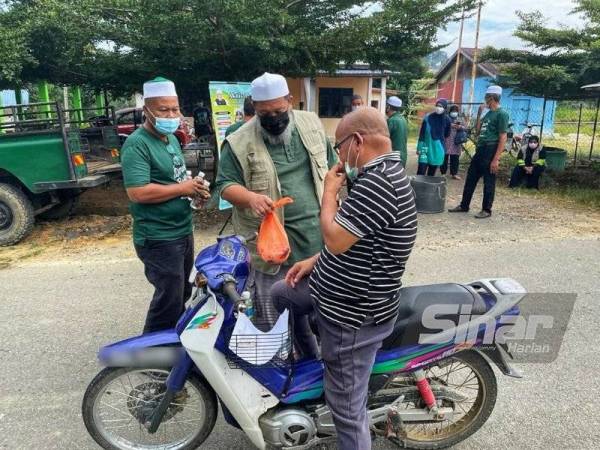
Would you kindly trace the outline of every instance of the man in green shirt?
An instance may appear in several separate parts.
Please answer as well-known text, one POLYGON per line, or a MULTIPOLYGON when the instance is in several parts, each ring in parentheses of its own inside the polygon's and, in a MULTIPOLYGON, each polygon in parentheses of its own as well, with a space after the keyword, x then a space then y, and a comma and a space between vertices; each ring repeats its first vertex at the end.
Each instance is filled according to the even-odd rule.
POLYGON ((233 222, 235 233, 245 235, 257 231, 263 216, 272 209, 273 201, 284 196, 291 196, 295 202, 275 211, 282 221, 290 243, 291 255, 282 266, 269 265, 257 256, 255 247, 251 242, 249 246, 253 256, 253 280, 249 286, 255 302, 257 317, 269 325, 275 322, 277 314, 271 301, 270 290, 272 284, 284 278, 287 271, 294 263, 312 256, 322 250, 322 242, 319 218, 324 176, 329 168, 335 164, 336 157, 319 120, 314 114, 301 111, 292 111, 289 90, 285 79, 280 75, 267 73, 253 81, 251 94, 257 115, 243 127, 228 136, 222 146, 216 188, 219 195, 233 205, 233 222))
POLYGON ((487 88, 485 96, 485 105, 489 110, 482 119, 481 116, 484 105, 479 108, 476 128, 478 136, 476 152, 470 163, 465 182, 461 204, 449 210, 449 212, 468 212, 473 194, 480 178, 484 178, 484 187, 482 209, 475 217, 479 219, 488 218, 492 215, 492 207, 495 193, 496 175, 498 170, 500 157, 504 149, 507 137, 508 125, 510 120, 507 112, 500 107, 500 100, 503 89, 499 86, 493 85, 487 88))
POLYGON ((232 133, 238 129, 250 120, 255 115, 255 111, 251 96, 247 96, 244 100, 243 111, 244 115, 243 120, 236 122, 228 127, 225 133, 225 137, 229 136, 232 133))
POLYGON ((183 311, 185 302, 191 293, 191 286, 188 279, 193 263, 194 253, 192 227, 192 213, 189 197, 209 198, 208 190, 201 179, 187 179, 185 163, 178 141, 173 134, 178 127, 181 115, 174 84, 169 80, 159 77, 144 84, 144 112, 146 119, 143 125, 128 137, 122 148, 122 168, 124 184, 130 201, 130 209, 133 219, 133 239, 137 255, 144 264, 146 278, 156 288, 146 318, 144 333, 173 328, 183 311))
POLYGON ((407 158, 408 122, 404 116, 399 112, 402 105, 402 100, 396 96, 392 96, 388 98, 386 105, 386 116, 388 117, 387 122, 393 151, 399 152, 402 165, 406 168, 407 158))

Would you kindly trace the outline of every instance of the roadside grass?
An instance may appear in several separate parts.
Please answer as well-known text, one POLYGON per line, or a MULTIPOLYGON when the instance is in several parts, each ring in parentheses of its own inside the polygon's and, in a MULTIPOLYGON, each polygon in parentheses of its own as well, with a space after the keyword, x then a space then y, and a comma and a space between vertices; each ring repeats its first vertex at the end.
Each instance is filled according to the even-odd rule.
POLYGON ((553 203, 562 202, 578 206, 595 210, 600 210, 600 190, 591 188, 572 186, 548 186, 540 188, 540 190, 521 188, 514 191, 516 195, 525 195, 533 197, 542 201, 548 201, 553 203))
MULTIPOLYGON (((563 202, 600 211, 600 164, 596 163, 581 167, 568 167, 562 172, 556 172, 548 171, 544 173, 540 181, 540 190, 522 188, 511 191, 518 195, 527 195, 552 202, 563 202)), ((505 153, 501 159, 497 182, 497 186, 503 188, 507 186, 511 174, 517 159, 505 153)), ((461 166, 466 171, 471 159, 463 152, 461 159, 461 166)))

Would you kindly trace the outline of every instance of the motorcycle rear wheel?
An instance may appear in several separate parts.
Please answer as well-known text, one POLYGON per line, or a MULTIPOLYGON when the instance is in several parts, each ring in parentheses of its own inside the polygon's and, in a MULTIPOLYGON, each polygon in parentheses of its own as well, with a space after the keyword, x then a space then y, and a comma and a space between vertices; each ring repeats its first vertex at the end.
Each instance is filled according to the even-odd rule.
POLYGON ((217 401, 214 392, 195 374, 191 374, 186 381, 184 387, 171 403, 156 433, 150 434, 143 425, 166 391, 165 381, 169 370, 148 368, 114 368, 110 367, 101 371, 89 385, 84 396, 82 407, 83 420, 90 435, 102 448, 110 450, 189 450, 197 448, 208 436, 214 427, 217 415, 217 401))
MULTIPOLYGON (((466 439, 482 427, 492 413, 497 398, 497 382, 493 370, 485 358, 476 351, 462 351, 452 357, 425 369, 426 375, 432 386, 436 384, 460 391, 464 395, 473 392, 468 401, 456 402, 444 401, 449 403, 442 406, 454 405, 455 413, 459 418, 451 421, 411 424, 406 422, 405 427, 406 435, 402 438, 390 438, 398 447, 421 450, 443 449, 454 445, 466 439)), ((393 389, 395 382, 398 389, 414 382, 404 375, 392 380, 384 389, 393 389)), ((419 403, 419 401, 402 403, 400 408, 421 408, 425 405, 419 403)))

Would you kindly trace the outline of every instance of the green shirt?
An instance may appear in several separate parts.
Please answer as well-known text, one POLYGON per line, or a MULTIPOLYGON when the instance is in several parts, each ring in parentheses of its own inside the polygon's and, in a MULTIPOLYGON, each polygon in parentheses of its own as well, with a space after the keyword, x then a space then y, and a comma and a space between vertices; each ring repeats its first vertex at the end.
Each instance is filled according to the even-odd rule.
MULTIPOLYGON (((186 180, 186 169, 184 159, 178 142, 174 135, 168 135, 168 145, 141 127, 128 137, 122 148, 122 156, 121 160, 124 184, 125 188, 139 187, 152 183, 166 185, 180 182, 186 180)), ((192 212, 188 198, 177 197, 165 202, 152 204, 131 202, 129 206, 133 219, 133 238, 136 245, 145 245, 146 240, 174 240, 185 236, 192 232, 192 212)))
POLYGON ((238 129, 242 126, 243 126, 245 122, 244 121, 240 121, 231 125, 227 128, 225 133, 225 137, 229 136, 229 135, 238 129))
POLYGON ((403 165, 406 166, 407 156, 408 125, 406 118, 398 111, 387 119, 387 123, 393 150, 400 153, 401 160, 403 165))
POLYGON ((507 112, 501 108, 494 111, 490 110, 481 120, 481 127, 478 140, 478 144, 487 144, 499 142, 499 134, 508 132, 508 125, 510 120, 507 112))
MULTIPOLYGON (((290 145, 286 148, 283 144, 275 145, 265 142, 266 146, 273 161, 281 187, 281 195, 293 197, 294 203, 285 206, 285 222, 284 226, 290 243, 291 254, 285 265, 289 265, 312 256, 321 251, 323 246, 319 220, 320 206, 315 192, 309 155, 301 140, 299 133, 295 129, 292 133, 290 145)), ((244 186, 243 171, 228 142, 225 142, 221 150, 217 179, 215 183, 216 190, 220 196, 224 189, 235 184, 244 186)), ((337 161, 333 148, 328 142, 328 163, 331 168, 337 161)))

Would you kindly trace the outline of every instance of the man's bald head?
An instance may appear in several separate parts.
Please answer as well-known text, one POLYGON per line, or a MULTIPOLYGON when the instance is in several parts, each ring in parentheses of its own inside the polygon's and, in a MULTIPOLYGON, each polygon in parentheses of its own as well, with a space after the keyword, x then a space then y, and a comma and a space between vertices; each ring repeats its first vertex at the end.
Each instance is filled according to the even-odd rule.
POLYGON ((366 138, 369 136, 378 137, 389 138, 389 132, 384 115, 378 110, 372 107, 363 107, 344 116, 336 129, 336 138, 340 139, 352 133, 358 133, 362 135, 366 138))
POLYGON ((336 130, 336 140, 338 143, 340 161, 344 163, 348 161, 352 164, 356 161, 357 167, 361 167, 377 156, 388 153, 392 150, 390 138, 386 120, 382 113, 376 109, 371 107, 364 107, 345 115, 339 124, 336 130))

